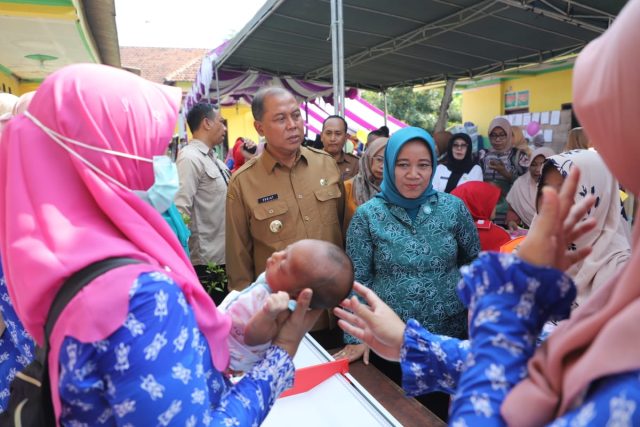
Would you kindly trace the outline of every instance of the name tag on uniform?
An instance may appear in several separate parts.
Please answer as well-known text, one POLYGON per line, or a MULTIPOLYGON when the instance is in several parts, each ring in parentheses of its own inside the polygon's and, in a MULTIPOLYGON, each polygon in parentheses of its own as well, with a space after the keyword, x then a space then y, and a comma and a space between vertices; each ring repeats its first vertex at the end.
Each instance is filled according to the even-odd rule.
POLYGON ((273 194, 271 195, 259 198, 258 201, 259 204, 268 202, 273 201, 278 199, 278 195, 277 194, 273 194))

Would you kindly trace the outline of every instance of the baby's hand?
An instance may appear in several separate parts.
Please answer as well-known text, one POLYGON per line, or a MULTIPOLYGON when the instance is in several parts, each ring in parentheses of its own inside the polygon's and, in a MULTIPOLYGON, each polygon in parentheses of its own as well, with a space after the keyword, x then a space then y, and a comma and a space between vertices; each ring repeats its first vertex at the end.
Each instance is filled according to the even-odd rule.
POLYGON ((282 312, 288 310, 289 298, 290 300, 289 294, 283 291, 279 291, 270 295, 267 299, 263 307, 264 313, 274 318, 275 318, 282 312))

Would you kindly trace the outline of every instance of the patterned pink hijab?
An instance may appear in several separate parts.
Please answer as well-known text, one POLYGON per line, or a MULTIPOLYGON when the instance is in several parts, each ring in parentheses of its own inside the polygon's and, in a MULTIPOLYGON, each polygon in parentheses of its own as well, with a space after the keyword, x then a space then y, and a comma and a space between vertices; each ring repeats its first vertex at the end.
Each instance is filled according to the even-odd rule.
MULTIPOLYGON (((75 272, 92 263, 110 257, 122 256, 137 258, 147 264, 130 266, 112 271, 98 279, 109 278, 105 286, 89 286, 65 309, 51 337, 50 365, 57 374, 57 354, 54 349, 67 334, 85 342, 106 338, 124 323, 128 310, 130 288, 139 272, 154 270, 167 272, 179 285, 193 309, 200 330, 209 342, 214 365, 219 370, 226 369, 228 358, 226 339, 230 325, 229 319, 220 313, 202 287, 178 240, 166 222, 154 208, 130 191, 126 191, 105 179, 59 146, 27 117, 20 115, 12 119, 3 131, 0 149, 0 251, 12 301, 27 330, 39 344, 43 344, 43 325, 54 296, 65 280, 75 272), (68 325, 69 312, 74 314, 75 325, 68 325)), ((147 158, 164 153, 171 138, 177 118, 180 93, 177 89, 155 84, 122 70, 100 65, 83 64, 69 66, 50 75, 39 88, 27 111, 47 127, 64 136, 92 146, 147 158)), ((152 185, 154 177, 152 164, 99 152, 69 144, 73 149, 111 177, 132 190, 146 190, 152 185)))
MULTIPOLYGON (((526 427, 543 425, 564 414, 580 402, 580 397, 594 380, 619 373, 640 369, 640 280, 640 238, 639 215, 632 239, 632 255, 625 268, 612 280, 596 291, 587 302, 572 313, 570 321, 562 322, 529 362, 529 377, 517 385, 506 398, 501 412, 508 424, 526 427)), ((640 170, 637 165, 640 158, 640 146, 637 142, 636 124, 640 111, 637 95, 640 91, 640 56, 628 54, 637 51, 640 42, 640 0, 630 0, 608 31, 584 48, 576 63, 573 82, 574 108, 587 134, 610 169, 625 187, 636 195, 640 194, 640 170)))

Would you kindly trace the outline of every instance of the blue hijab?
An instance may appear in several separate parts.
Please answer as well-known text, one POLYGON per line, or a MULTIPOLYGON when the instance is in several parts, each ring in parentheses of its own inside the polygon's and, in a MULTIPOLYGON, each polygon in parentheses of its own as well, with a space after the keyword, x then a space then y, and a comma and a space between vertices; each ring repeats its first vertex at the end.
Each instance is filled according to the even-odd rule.
POLYGON ((425 203, 430 196, 436 193, 432 186, 433 175, 437 166, 437 157, 435 153, 435 143, 432 137, 428 132, 421 128, 415 127, 406 127, 394 133, 390 138, 386 146, 385 151, 383 173, 383 180, 381 186, 381 192, 376 195, 390 203, 398 206, 404 208, 411 219, 415 220, 421 206, 425 203), (432 173, 427 187, 423 193, 417 198, 413 199, 408 199, 401 195, 396 186, 395 177, 395 165, 399 152, 406 143, 416 139, 424 141, 431 153, 432 161, 432 173))

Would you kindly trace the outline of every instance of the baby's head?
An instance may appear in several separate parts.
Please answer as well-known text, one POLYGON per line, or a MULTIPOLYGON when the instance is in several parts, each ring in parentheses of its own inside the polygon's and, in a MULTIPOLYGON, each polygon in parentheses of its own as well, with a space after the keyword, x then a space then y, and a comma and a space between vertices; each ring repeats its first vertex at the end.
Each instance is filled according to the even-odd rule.
POLYGON ((353 265, 350 259, 342 249, 331 243, 319 240, 305 239, 292 244, 283 250, 274 253, 267 259, 265 272, 267 282, 274 292, 281 291, 287 292, 295 299, 304 288, 310 288, 314 291, 310 308, 330 308, 336 306, 349 295, 354 281, 353 265))

